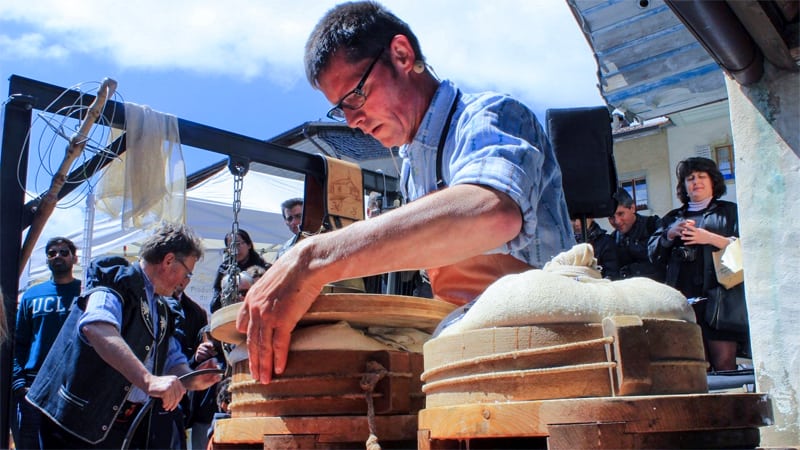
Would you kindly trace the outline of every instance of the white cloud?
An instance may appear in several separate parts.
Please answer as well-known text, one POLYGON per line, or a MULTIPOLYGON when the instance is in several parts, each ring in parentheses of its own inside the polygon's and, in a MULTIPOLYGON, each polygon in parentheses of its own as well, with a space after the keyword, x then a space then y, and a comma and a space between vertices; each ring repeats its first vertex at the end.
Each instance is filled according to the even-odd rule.
MULTIPOLYGON (((226 76, 244 81, 264 76, 284 86, 304 81, 302 62, 303 46, 310 30, 321 16, 337 2, 300 0, 292 1, 241 0, 224 2, 204 0, 145 0, 134 2, 86 0, 79 9, 69 2, 43 0, 35 2, 4 2, 0 7, 0 24, 10 23, 20 30, 19 35, 0 36, 0 47, 7 58, 65 58, 71 53, 110 60, 120 68, 182 69, 205 74, 226 76)), ((584 106, 601 102, 596 86, 596 67, 589 48, 565 2, 552 0, 501 0, 490 2, 479 0, 442 0, 422 1, 384 0, 386 6, 408 23, 419 37, 428 61, 442 77, 453 79, 471 89, 494 89, 517 95, 536 109, 555 106, 584 106)))
POLYGON ((35 33, 26 33, 16 37, 4 35, 0 35, 0 54, 9 59, 28 58, 32 56, 37 59, 43 59, 47 60, 54 59, 64 59, 68 56, 69 50, 58 44, 49 45, 45 45, 46 38, 43 35, 35 33))

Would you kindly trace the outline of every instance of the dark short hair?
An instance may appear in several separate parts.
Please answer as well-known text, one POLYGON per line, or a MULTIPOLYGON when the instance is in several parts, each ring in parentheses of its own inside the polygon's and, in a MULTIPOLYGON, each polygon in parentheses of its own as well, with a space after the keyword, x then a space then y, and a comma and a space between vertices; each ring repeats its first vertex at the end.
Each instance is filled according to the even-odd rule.
POLYGON ((694 172, 704 172, 708 174, 712 182, 713 188, 713 198, 718 199, 726 193, 727 188, 725 182, 724 177, 714 161, 708 158, 702 157, 690 157, 679 162, 676 167, 677 184, 676 189, 678 198, 683 204, 688 204, 689 198, 685 185, 685 179, 694 172))
POLYGON ((203 257, 203 251, 202 242, 190 227, 184 224, 176 223, 164 222, 156 229, 152 235, 145 239, 140 249, 140 256, 147 262, 153 264, 157 264, 163 261, 164 257, 169 253, 173 253, 180 259, 193 256, 199 259, 203 257))
POLYGON ((326 68, 334 54, 341 49, 344 50, 345 60, 349 63, 355 63, 364 59, 376 57, 391 41, 397 35, 403 35, 407 37, 418 61, 424 59, 418 40, 407 24, 377 2, 369 1, 359 1, 339 4, 327 12, 312 31, 306 44, 304 61, 307 79, 312 86, 319 88, 318 79, 322 71, 326 68))
POLYGON ((634 201, 630 194, 629 194, 625 188, 619 187, 615 193, 613 194, 613 198, 618 202, 618 206, 622 206, 626 208, 630 208, 634 205, 634 201))
POLYGON ((286 219, 285 212, 286 210, 290 210, 296 206, 305 204, 303 198, 296 197, 298 198, 293 198, 283 201, 281 205, 282 218, 286 219))
POLYGON ((60 244, 65 244, 73 255, 77 255, 76 254, 77 249, 75 245, 70 239, 63 237, 56 237, 50 238, 47 242, 45 246, 45 252, 49 251, 51 247, 60 244))

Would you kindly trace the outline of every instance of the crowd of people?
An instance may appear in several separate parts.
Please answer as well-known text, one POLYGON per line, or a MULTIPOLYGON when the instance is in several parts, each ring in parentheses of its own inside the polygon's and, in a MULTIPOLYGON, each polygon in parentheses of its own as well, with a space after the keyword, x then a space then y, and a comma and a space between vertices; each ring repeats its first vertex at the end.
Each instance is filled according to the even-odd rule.
MULTIPOLYGON (((64 237, 50 238, 44 247, 52 279, 29 287, 19 299, 14 334, 13 368, 11 386, 13 394, 12 436, 17 449, 63 448, 117 448, 124 444, 132 448, 177 449, 206 449, 214 418, 228 410, 220 378, 212 374, 180 381, 179 377, 195 370, 226 367, 224 346, 209 335, 209 315, 227 303, 243 301, 248 289, 271 267, 256 251, 250 234, 244 228, 224 237, 226 256, 218 268, 208 310, 189 297, 185 290, 192 278, 195 265, 204 253, 199 239, 188 226, 165 223, 142 245, 139 262, 131 263, 123 257, 102 257, 90 262, 83 283, 73 275, 78 260, 75 243, 64 237), (135 420, 151 399, 155 399, 146 421, 135 420), (237 291, 231 299, 223 299, 227 286, 237 291), (87 413, 93 420, 79 421, 87 413)), ((289 232, 298 234, 303 205, 301 198, 284 201, 283 214, 289 232)), ((0 327, 0 339, 6 339, 6 326, 0 327)))
MULTIPOLYGON (((712 253, 723 249, 739 236, 736 203, 720 200, 726 191, 726 184, 722 174, 713 160, 701 157, 691 157, 680 162, 676 168, 677 197, 684 206, 668 212, 662 219, 659 215, 644 216, 638 213, 632 197, 625 189, 619 188, 614 197, 617 203, 616 211, 608 220, 614 230, 610 235, 591 218, 587 219, 587 232, 584 236, 580 219, 572 221, 576 241, 591 243, 603 277, 615 280, 637 277, 647 277, 674 287, 690 300, 701 329, 710 370, 724 371, 737 369, 736 355, 749 356, 749 334, 738 330, 722 330, 712 327, 707 319, 707 299, 714 290, 725 289, 717 282, 712 253)), ((743 289, 739 286, 731 289, 743 289)))
MULTIPOLYGON (((366 1, 339 4, 324 16, 311 33, 304 52, 307 80, 334 105, 327 115, 372 136, 388 148, 401 147, 403 193, 410 203, 384 212, 377 198, 369 204, 368 219, 338 230, 297 239, 301 232, 303 199, 289 199, 282 207, 284 220, 293 235, 272 264, 263 260, 246 230, 224 236, 228 255, 217 271, 209 312, 204 310, 184 293, 203 250, 197 236, 185 225, 163 224, 143 244, 137 263, 119 257, 100 257, 89 264, 83 284, 71 276, 77 250, 67 238, 53 238, 45 247, 53 280, 30 288, 20 301, 15 332, 13 383, 17 413, 12 427, 17 448, 120 448, 187 448, 186 429, 192 428, 191 448, 204 447, 214 414, 227 412, 215 399, 222 376, 206 371, 195 377, 192 371, 225 366, 224 350, 208 336, 208 313, 234 302, 244 301, 236 326, 246 335, 251 376, 264 384, 285 370, 291 332, 327 283, 394 272, 425 273, 433 296, 466 309, 489 284, 504 276, 540 267, 578 241, 592 242, 604 276, 613 279, 645 276, 671 285, 688 297, 699 298, 718 286, 714 275, 711 252, 724 248, 739 235, 735 204, 721 200, 726 185, 713 160, 689 157, 677 167, 678 198, 684 205, 661 218, 641 216, 624 188, 616 192, 617 209, 609 221, 615 230, 610 235, 594 221, 570 223, 559 166, 544 130, 531 110, 513 98, 492 92, 467 93, 450 80, 440 80, 425 61, 420 44, 408 25, 378 3, 366 1), (137 418, 147 406, 153 406, 147 420, 139 424, 137 418)), ((694 305, 713 370, 735 369, 737 349, 747 340, 747 334, 713 330, 706 321, 703 301, 694 305)))

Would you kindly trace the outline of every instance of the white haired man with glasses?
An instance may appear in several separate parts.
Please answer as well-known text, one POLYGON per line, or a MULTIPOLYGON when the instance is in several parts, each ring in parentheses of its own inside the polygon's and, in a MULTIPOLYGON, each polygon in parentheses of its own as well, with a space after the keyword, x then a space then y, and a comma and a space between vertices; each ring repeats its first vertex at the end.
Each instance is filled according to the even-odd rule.
MULTIPOLYGON (((187 389, 203 389, 219 381, 219 374, 200 375, 182 383, 179 377, 191 371, 175 335, 176 313, 165 299, 190 278, 196 262, 203 256, 200 239, 186 225, 164 223, 142 243, 139 262, 131 263, 121 257, 103 257, 93 260, 86 272, 86 289, 73 305, 67 319, 26 398, 43 412, 41 435, 43 448, 120 448, 138 413, 150 398, 159 399, 158 405, 169 412, 176 408, 187 389)), ((165 448, 157 444, 169 436, 157 436, 157 427, 152 427, 146 420, 130 438, 131 448, 165 448)), ((216 367, 211 360, 208 365, 201 364, 198 369, 216 367)), ((147 420, 157 420, 155 413, 147 420)))
POLYGON ((306 78, 334 105, 327 115, 375 138, 387 148, 399 147, 403 160, 401 185, 411 203, 340 230, 304 239, 287 252, 249 292, 237 322, 239 330, 248 334, 251 376, 265 384, 285 369, 291 332, 327 282, 402 270, 427 269, 435 297, 463 306, 474 299, 490 284, 504 275, 542 267, 546 261, 574 244, 557 161, 543 129, 530 109, 508 96, 489 92, 474 94, 463 92, 450 81, 438 79, 426 63, 418 41, 408 25, 376 2, 366 1, 340 4, 328 12, 314 28, 305 47, 306 78))
POLYGON ((12 378, 12 389, 16 406, 16 413, 12 418, 12 432, 16 447, 22 449, 40 448, 39 433, 41 413, 23 399, 35 379, 68 314, 70 307, 80 294, 82 282, 74 277, 73 268, 77 261, 76 247, 72 241, 64 237, 53 237, 46 242, 45 249, 47 264, 52 276, 50 280, 32 286, 25 291, 21 298, 17 309, 14 344, 12 378))

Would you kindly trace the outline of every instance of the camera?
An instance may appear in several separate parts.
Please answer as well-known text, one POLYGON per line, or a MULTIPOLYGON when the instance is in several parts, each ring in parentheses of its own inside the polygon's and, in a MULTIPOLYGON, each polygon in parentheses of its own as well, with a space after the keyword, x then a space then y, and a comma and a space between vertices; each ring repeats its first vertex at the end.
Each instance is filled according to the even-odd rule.
POLYGON ((697 257, 697 253, 698 249, 694 246, 678 246, 673 249, 672 253, 673 257, 680 261, 685 262, 691 262, 695 261, 697 257))

